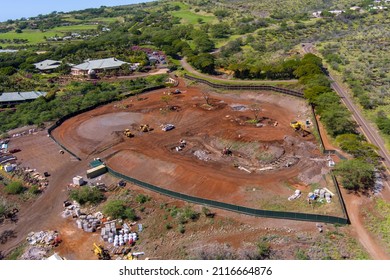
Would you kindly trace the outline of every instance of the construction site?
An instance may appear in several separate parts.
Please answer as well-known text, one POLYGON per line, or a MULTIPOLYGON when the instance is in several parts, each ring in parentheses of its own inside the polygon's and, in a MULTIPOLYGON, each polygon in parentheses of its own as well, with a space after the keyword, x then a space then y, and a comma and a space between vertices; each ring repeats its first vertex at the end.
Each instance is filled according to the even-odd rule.
POLYGON ((192 196, 258 209, 307 213, 337 216, 343 215, 338 196, 330 176, 330 158, 322 154, 314 134, 311 112, 305 101, 297 98, 270 92, 231 92, 222 94, 213 92, 208 88, 185 86, 173 91, 159 90, 144 94, 142 98, 131 98, 106 105, 74 117, 66 121, 53 131, 53 137, 78 157, 87 161, 97 157, 101 158, 108 167, 122 174, 159 187, 192 196))

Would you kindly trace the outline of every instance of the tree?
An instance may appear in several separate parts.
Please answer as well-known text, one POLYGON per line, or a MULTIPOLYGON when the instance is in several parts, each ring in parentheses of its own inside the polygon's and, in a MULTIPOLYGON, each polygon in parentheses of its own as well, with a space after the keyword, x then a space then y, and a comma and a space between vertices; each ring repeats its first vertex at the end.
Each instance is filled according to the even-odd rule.
POLYGON ((210 29, 211 35, 212 37, 217 38, 227 38, 230 33, 230 28, 228 24, 224 23, 220 23, 218 24, 212 25, 210 29))
POLYGON ((103 211, 104 214, 114 219, 125 219, 136 220, 137 218, 134 209, 127 207, 126 202, 122 200, 111 200, 104 206, 103 211))
POLYGON ((114 219, 121 218, 124 216, 124 213, 126 209, 125 204, 125 202, 121 200, 113 200, 111 201, 110 201, 104 206, 103 211, 104 214, 114 219))
POLYGON ((351 115, 349 111, 345 109, 345 107, 339 104, 335 104, 335 105, 329 108, 321 114, 321 120, 325 125, 328 131, 331 136, 335 137, 342 134, 351 133, 355 133, 356 123, 351 119, 350 115, 351 115))
POLYGON ((373 187, 375 182, 375 167, 372 163, 368 163, 361 159, 352 159, 350 160, 344 160, 339 163, 334 169, 335 174, 340 176, 342 179, 341 181, 344 188, 356 191, 369 189, 373 187))
POLYGON ((316 98, 317 98, 322 94, 330 91, 330 88, 325 86, 323 86, 317 85, 319 86, 314 86, 305 88, 304 91, 304 97, 311 103, 315 103, 316 98))
POLYGON ((199 69, 200 71, 204 73, 213 74, 215 70, 215 57, 210 54, 206 53, 202 53, 196 56, 193 56, 189 58, 189 62, 195 67, 199 69))
MULTIPOLYGON (((196 34, 196 36, 193 36, 193 40, 195 45, 195 50, 196 50, 202 53, 205 52, 209 52, 213 50, 215 46, 213 41, 210 40, 207 34, 208 33, 202 33, 200 34, 196 34)), ((205 26, 204 24, 203 26, 205 26)))
POLYGON ((377 165, 379 164, 380 157, 376 151, 379 148, 365 141, 361 135, 351 134, 345 134, 337 136, 336 141, 340 146, 343 150, 352 155, 356 158, 359 158, 369 163, 377 165))
POLYGON ((308 64, 303 64, 297 68, 294 72, 294 75, 299 78, 306 76, 317 74, 322 74, 322 72, 321 68, 317 65, 313 63, 306 63, 308 64))

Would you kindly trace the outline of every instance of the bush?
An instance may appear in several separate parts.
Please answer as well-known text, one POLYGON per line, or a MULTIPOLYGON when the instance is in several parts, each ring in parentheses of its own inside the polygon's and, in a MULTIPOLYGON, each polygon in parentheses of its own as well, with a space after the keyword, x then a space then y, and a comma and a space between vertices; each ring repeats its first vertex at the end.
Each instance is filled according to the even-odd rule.
POLYGON ((141 204, 145 203, 146 202, 151 200, 152 199, 148 196, 143 194, 140 194, 135 198, 136 202, 137 202, 141 204))
POLYGON ((114 200, 110 201, 104 206, 103 211, 104 214, 111 217, 115 219, 122 219, 137 220, 137 217, 135 212, 134 209, 130 208, 127 207, 125 201, 121 200, 114 200))
POLYGON ((33 186, 29 189, 29 193, 34 194, 32 195, 36 195, 40 193, 42 191, 40 191, 38 186, 33 186))
POLYGON ((185 228, 183 224, 180 224, 178 228, 178 231, 182 234, 186 233, 185 232, 185 228))
POLYGON ((72 190, 70 193, 70 198, 76 201, 81 205, 83 205, 87 203, 96 204, 97 204, 104 200, 104 196, 101 192, 101 191, 94 187, 86 186, 84 186, 77 190, 72 190))
POLYGON ((264 241, 260 241, 255 245, 257 245, 257 249, 259 257, 262 259, 268 259, 270 255, 271 251, 270 244, 268 242, 264 241))
POLYGON ((23 182, 18 181, 14 181, 10 183, 4 188, 6 193, 11 194, 19 194, 23 192, 25 188, 24 187, 22 183, 23 182))

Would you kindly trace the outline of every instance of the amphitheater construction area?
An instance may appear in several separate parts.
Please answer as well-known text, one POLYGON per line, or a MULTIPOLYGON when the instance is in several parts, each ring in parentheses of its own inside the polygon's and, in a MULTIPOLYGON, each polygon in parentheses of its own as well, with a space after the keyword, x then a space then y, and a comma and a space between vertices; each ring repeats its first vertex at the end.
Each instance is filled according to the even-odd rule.
POLYGON ((338 196, 331 178, 326 156, 320 152, 318 142, 313 134, 314 128, 310 124, 304 137, 290 126, 290 122, 296 120, 304 122, 313 118, 309 106, 302 99, 272 92, 241 92, 215 93, 210 88, 189 86, 179 88, 180 94, 169 94, 170 89, 161 89, 100 107, 67 120, 52 132, 53 137, 84 161, 100 158, 113 170, 144 182, 170 190, 193 196, 257 209, 309 213, 342 217, 343 213, 338 196), (308 194, 325 187, 334 194, 329 204, 325 200, 308 203, 308 194), (152 131, 141 133, 139 126, 147 123, 152 131), (161 129, 167 124, 174 124, 174 129, 167 131, 161 129), (288 200, 298 189, 301 193, 299 198, 288 200), (129 128, 135 137, 126 137, 123 132, 129 128))

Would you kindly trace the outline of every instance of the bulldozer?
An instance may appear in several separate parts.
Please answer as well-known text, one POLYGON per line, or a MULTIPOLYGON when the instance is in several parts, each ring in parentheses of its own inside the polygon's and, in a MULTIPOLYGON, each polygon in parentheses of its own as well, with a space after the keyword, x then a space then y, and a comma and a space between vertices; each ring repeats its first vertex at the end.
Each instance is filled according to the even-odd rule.
POLYGON ((140 124, 139 130, 142 132, 147 132, 151 131, 151 130, 148 124, 142 124, 141 126, 140 124))
POLYGON ((310 134, 310 132, 308 132, 308 131, 303 128, 305 128, 304 124, 298 121, 292 121, 291 123, 290 121, 290 126, 303 137, 304 137, 310 134))
POLYGON ((134 135, 130 130, 131 129, 125 129, 123 133, 124 133, 125 136, 130 138, 135 136, 134 135))
POLYGON ((110 260, 111 258, 109 253, 108 250, 104 249, 104 247, 95 243, 93 244, 94 248, 93 250, 95 254, 96 255, 97 255, 100 261, 101 260, 110 260))

